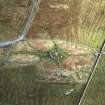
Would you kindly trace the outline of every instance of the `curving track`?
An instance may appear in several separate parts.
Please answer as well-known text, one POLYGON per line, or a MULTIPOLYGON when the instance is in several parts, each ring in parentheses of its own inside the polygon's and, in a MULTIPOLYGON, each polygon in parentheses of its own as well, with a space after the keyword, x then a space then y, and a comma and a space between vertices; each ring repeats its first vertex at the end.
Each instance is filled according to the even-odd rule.
POLYGON ((36 14, 39 2, 41 1, 39 0, 32 0, 32 7, 30 15, 27 21, 23 31, 22 31, 21 35, 18 36, 21 36, 14 40, 3 41, 5 42, 0 42, 0 48, 6 47, 10 47, 9 46, 14 44, 20 41, 24 40, 24 39, 26 36, 31 26, 33 20, 36 14))

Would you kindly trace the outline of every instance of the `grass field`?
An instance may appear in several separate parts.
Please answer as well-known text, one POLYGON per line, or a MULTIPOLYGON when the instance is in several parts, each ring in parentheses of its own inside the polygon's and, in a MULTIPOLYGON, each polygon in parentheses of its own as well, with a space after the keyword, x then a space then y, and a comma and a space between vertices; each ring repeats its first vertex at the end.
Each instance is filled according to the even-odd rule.
MULTIPOLYGON (((12 65, 10 65, 5 68, 0 67, 0 99, 1 105, 42 105, 76 105, 83 90, 83 88, 85 84, 61 84, 53 83, 41 82, 36 80, 35 66, 31 65, 27 67, 21 67, 15 66, 15 68, 8 68, 12 65), (74 91, 69 95, 65 95, 65 92, 72 90, 73 89, 74 91)), ((104 85, 105 79, 104 75, 105 61, 105 56, 103 55, 99 63, 94 76, 89 86, 85 96, 81 104, 82 105, 104 105, 104 92, 105 90, 104 85)), ((101 33, 99 34, 104 36, 100 37, 102 39, 94 40, 96 41, 91 41, 90 40, 92 38, 88 37, 85 37, 87 44, 93 45, 95 49, 97 47, 98 43, 97 41, 103 40, 105 36, 101 33)), ((81 40, 83 40, 82 37, 81 40)))
POLYGON ((73 105, 77 103, 77 99, 78 100, 81 93, 83 87, 81 87, 85 85, 83 84, 76 84, 60 83, 56 83, 38 82, 36 81, 36 77, 35 66, 27 66, 29 67, 13 68, 2 68, 2 70, 0 70, 0 99, 1 105, 73 105), (74 91, 69 94, 71 95, 66 95, 66 92, 72 90, 74 91))
POLYGON ((80 42, 81 43, 85 44, 91 47, 99 50, 100 46, 101 47, 103 40, 104 42, 105 36, 105 31, 101 29, 95 28, 91 28, 93 29, 86 27, 88 28, 81 28, 79 32, 80 42))
MULTIPOLYGON (((71 84, 60 84, 46 83, 35 82, 35 71, 34 71, 32 66, 27 67, 14 69, 2 69, 1 67, 0 74, 0 99, 1 105, 40 105, 76 105, 80 95, 84 85, 83 84, 81 88, 81 85, 71 84), (65 92, 71 89, 73 89, 74 86, 75 91, 69 95, 64 95, 65 92)), ((84 97, 82 101, 81 105, 105 105, 105 99, 104 101, 105 93, 105 56, 104 54, 101 58, 99 63, 97 67, 94 75, 92 79, 84 97)), ((35 67, 34 68, 35 70, 35 67)))
MULTIPOLYGON (((102 19, 105 17, 104 8, 104 0, 100 0, 99 4, 97 0, 90 0, 84 1, 83 7, 83 11, 82 12, 82 7, 81 3, 79 8, 79 2, 77 2, 82 0, 48 0, 50 1, 44 2, 44 6, 42 3, 42 8, 40 7, 39 15, 36 16, 36 23, 32 23, 37 26, 36 27, 32 27, 32 33, 28 35, 27 34, 28 38, 32 34, 39 38, 46 38, 46 35, 49 39, 50 38, 54 36, 54 39, 59 39, 64 41, 64 37, 66 42, 67 41, 71 43, 71 42, 77 45, 85 46, 91 48, 96 50, 94 51, 99 51, 102 44, 105 39, 105 35, 104 24, 105 19, 102 19), (52 4, 58 1, 58 3, 62 2, 62 1, 69 4, 70 2, 71 8, 66 12, 63 8, 61 4, 60 9, 61 10, 57 10, 58 6, 52 4), (49 8, 49 6, 51 1, 52 1, 51 6, 53 7, 49 8), (74 4, 69 1, 74 1, 75 6, 74 4), (50 8, 55 8, 54 11, 50 8), (80 17, 76 16, 80 14, 81 15, 80 17), (80 13, 83 12, 85 13, 80 13)), ((39 71, 41 70, 34 65, 36 64, 30 64, 26 66, 21 65, 21 66, 14 63, 7 64, 3 65, 1 65, 7 53, 6 52, 4 56, 4 50, 0 49, 0 105, 76 105, 79 100, 84 88, 85 84, 86 83, 77 83, 73 82, 71 83, 50 81, 38 78, 38 73, 42 74, 43 75, 44 73, 39 71), (37 74, 36 72, 37 70, 38 72, 37 74)), ((0 3, 4 2, 4 4, 0 5, 1 13, 0 11, 1 17, 0 24, 0 41, 12 40, 16 38, 22 29, 21 26, 23 26, 23 20, 27 19, 26 18, 25 15, 27 15, 28 11, 25 13, 23 4, 27 4, 30 0, 24 0, 27 2, 26 3, 22 0, 4 0, 6 1, 0 0, 0 3), (7 6, 5 5, 10 5, 10 7, 22 5, 23 9, 22 13, 21 9, 17 8, 18 11, 13 13, 13 11, 10 12, 8 10, 9 8, 4 8, 5 7, 7 6), (6 10, 4 15, 2 17, 2 11, 3 9, 6 10), (9 14, 7 17, 7 12, 9 12, 9 14), (16 16, 14 15, 17 14, 16 16)), ((83 98, 81 105, 105 105, 105 55, 102 55, 92 79, 83 98)), ((30 52, 25 56, 28 60, 30 52)), ((23 49, 25 54, 26 54, 26 50, 23 49)), ((38 53, 41 57, 42 57, 42 54, 38 53)), ((13 58, 8 56, 7 59, 11 58, 13 58)), ((76 51, 74 52, 77 52, 77 47, 76 45, 76 51)), ((68 5, 66 9, 69 8, 68 5)), ((48 59, 47 62, 49 62, 48 59)), ((86 52, 88 51, 83 51, 86 52)), ((45 58, 45 53, 44 56, 45 58)))
POLYGON ((89 86, 88 87, 88 88, 81 104, 82 105, 105 105, 105 55, 103 55, 100 60, 95 72, 89 86))

